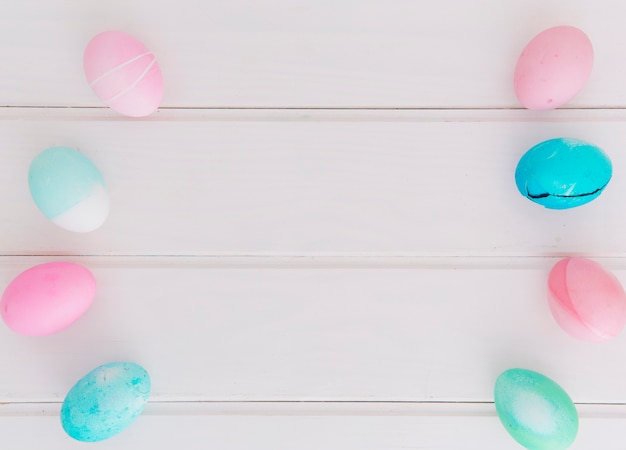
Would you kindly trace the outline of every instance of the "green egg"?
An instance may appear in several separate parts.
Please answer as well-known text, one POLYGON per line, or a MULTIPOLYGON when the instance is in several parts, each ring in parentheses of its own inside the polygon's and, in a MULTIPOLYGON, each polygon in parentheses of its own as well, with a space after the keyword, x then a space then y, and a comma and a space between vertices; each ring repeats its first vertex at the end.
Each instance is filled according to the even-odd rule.
POLYGON ((569 396, 556 382, 541 374, 530 370, 515 368, 503 372, 497 379, 494 392, 496 410, 501 422, 512 437, 520 444, 530 450, 565 450, 575 441, 578 429, 578 414, 574 404, 569 396))

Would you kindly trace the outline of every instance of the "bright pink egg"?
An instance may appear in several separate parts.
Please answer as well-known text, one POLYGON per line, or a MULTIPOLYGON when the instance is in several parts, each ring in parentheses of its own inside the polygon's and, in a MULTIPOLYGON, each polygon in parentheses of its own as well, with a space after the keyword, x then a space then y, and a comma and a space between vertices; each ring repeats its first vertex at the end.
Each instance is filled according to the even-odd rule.
POLYGON ((97 35, 88 43, 84 55, 84 70, 88 82, 98 97, 110 108, 124 115, 135 117, 147 116, 155 111, 160 105, 163 95, 163 83, 161 71, 154 55, 147 49, 143 43, 130 34, 118 31, 107 31, 97 35))
POLYGON ((620 333, 626 323, 626 295, 622 286, 615 276, 604 269, 600 264, 588 259, 577 257, 562 259, 551 270, 548 281, 549 291, 549 305, 556 321, 568 334, 580 339, 590 341, 602 341, 614 338, 620 333))
POLYGON ((594 59, 592 44, 584 32, 574 27, 568 26, 558 26, 544 31, 536 36, 527 44, 518 60, 514 75, 514 87, 518 99, 524 107, 534 110, 548 110, 557 108, 567 103, 581 90, 591 74, 594 59))
POLYGON ((7 326, 17 333, 32 336, 48 335, 59 331, 69 326, 81 317, 87 310, 95 297, 96 289, 96 280, 89 270, 77 264, 61 262, 54 262, 35 266, 23 272, 14 279, 5 290, 0 301, 0 313, 7 326))

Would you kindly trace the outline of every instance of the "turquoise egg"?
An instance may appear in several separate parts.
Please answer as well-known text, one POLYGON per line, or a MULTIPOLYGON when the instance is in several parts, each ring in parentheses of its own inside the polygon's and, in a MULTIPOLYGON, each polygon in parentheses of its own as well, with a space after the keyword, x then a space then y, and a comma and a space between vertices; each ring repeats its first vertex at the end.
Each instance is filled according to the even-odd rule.
POLYGON ((558 138, 545 141, 533 147, 524 154, 517 165, 515 176, 517 187, 521 194, 535 202, 551 209, 566 209, 586 204, 600 195, 612 177, 612 165, 608 156, 598 147, 577 139, 567 138, 558 138))
POLYGON ((501 422, 512 437, 523 446, 531 450, 563 450, 569 447, 575 440, 578 429, 578 415, 574 404, 566 392, 554 381, 539 373, 529 370, 516 368, 505 371, 498 377, 495 387, 495 406, 501 422))
POLYGON ((94 164, 85 156, 76 150, 65 147, 51 147, 38 154, 31 163, 28 176, 29 186, 32 198, 37 206, 45 216, 60 227, 70 231, 81 232, 93 231, 101 226, 108 215, 109 209, 109 199, 102 174, 94 164))
POLYGON ((61 411, 61 423, 66 433, 71 437, 79 441, 90 442, 101 441, 112 437, 127 428, 142 412, 147 402, 151 388, 150 378, 146 370, 137 364, 128 362, 112 362, 98 367, 79 380, 71 389, 64 400, 61 411))

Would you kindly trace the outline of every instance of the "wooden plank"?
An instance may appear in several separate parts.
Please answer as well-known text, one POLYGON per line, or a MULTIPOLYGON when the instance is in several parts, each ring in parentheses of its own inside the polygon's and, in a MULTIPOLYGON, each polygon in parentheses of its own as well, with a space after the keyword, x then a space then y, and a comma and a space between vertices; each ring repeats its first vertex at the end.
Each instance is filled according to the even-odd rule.
MULTIPOLYGON (((185 404, 149 405, 144 413, 132 426, 116 437, 98 444, 98 448, 122 450, 140 448, 162 449, 180 447, 189 450, 216 448, 227 450, 259 449, 288 450, 295 448, 306 450, 397 450, 405 448, 415 448, 449 450, 515 449, 520 447, 508 435, 495 416, 493 405, 416 405, 404 406, 395 404, 317 405, 306 404, 281 406, 275 404, 245 405, 211 405, 185 404)), ((0 432, 3 444, 14 450, 30 450, 34 448, 45 448, 49 450, 67 450, 83 448, 84 444, 72 440, 63 433, 58 418, 58 405, 32 405, 29 409, 39 409, 34 414, 14 415, 2 415, 4 407, 0 405, 0 432)), ((623 449, 623 426, 625 417, 623 408, 579 405, 578 409, 581 415, 580 430, 572 450, 595 448, 618 450, 623 449)))
POLYGON ((190 107, 225 106, 252 107, 519 107, 513 92, 512 75, 518 55, 532 36, 549 27, 568 23, 586 31, 594 45, 596 56, 594 71, 586 87, 570 105, 577 107, 614 107, 626 105, 626 90, 622 89, 626 60, 619 58, 626 36, 621 20, 626 13, 626 4, 619 0, 604 0, 600 9, 594 0, 570 1, 484 0, 471 1, 447 0, 436 2, 402 0, 272 1, 240 0, 180 0, 175 9, 146 0, 111 0, 101 5, 83 2, 25 0, 4 5, 0 12, 0 55, 3 65, 0 81, 0 104, 16 106, 102 106, 83 78, 82 53, 91 36, 108 29, 121 29, 139 36, 156 54, 162 66, 167 87, 163 106, 190 107))
POLYGON ((624 144, 626 137, 625 59, 618 57, 626 40, 624 1, 511 0, 439 1, 180 0, 174 8, 142 0, 111 0, 104 3, 25 0, 0 7, 0 291, 21 271, 37 263, 62 259, 82 263, 94 271, 100 288, 94 306, 77 324, 57 335, 41 338, 18 337, 0 323, 0 447, 15 450, 79 448, 60 429, 57 416, 62 398, 74 381, 98 364, 123 359, 137 361, 150 370, 155 388, 147 411, 130 430, 99 448, 394 450, 404 448, 455 449, 518 448, 499 424, 491 405, 493 384, 500 371, 516 366, 534 369, 554 378, 573 396, 581 413, 581 432, 574 448, 622 449, 626 411, 624 336, 600 345, 578 342, 563 333, 552 320, 545 299, 547 272, 560 256, 574 254, 596 257, 626 283, 626 215, 619 196, 626 190, 624 144), (602 196, 591 204, 571 211, 548 211, 528 202, 516 192, 512 174, 520 154, 539 141, 558 136, 580 137, 603 147, 612 157, 616 176, 602 196), (104 172, 112 195, 112 214, 103 229, 81 236, 57 229, 39 214, 27 192, 26 173, 31 157, 49 145, 70 145, 90 156, 104 172), (104 108, 83 80, 82 52, 90 36, 110 28, 133 32, 157 54, 167 83, 162 110, 148 119, 128 120, 104 108), (581 93, 565 109, 541 114, 520 110, 512 89, 512 70, 523 45, 537 32, 560 23, 578 26, 588 33, 597 51, 593 75, 581 93))
MULTIPOLYGON (((21 337, 0 326, 0 356, 4 368, 0 373, 0 401, 59 401, 79 377, 98 365, 115 360, 133 360, 145 366, 153 376, 155 401, 243 400, 266 401, 491 401, 494 382, 499 373, 514 366, 536 370, 556 379, 578 403, 626 403, 623 375, 626 369, 624 336, 603 344, 588 344, 569 337, 553 321, 546 302, 546 276, 554 260, 534 259, 518 266, 444 265, 440 267, 372 268, 293 267, 220 267, 197 258, 151 258, 152 265, 132 264, 131 258, 69 258, 91 268, 100 286, 95 304, 81 320, 64 332, 43 338, 21 337)), ((20 271, 44 259, 34 258, 2 258, 0 285, 4 286, 20 271)), ((625 261, 607 265, 624 284, 626 277, 625 261)))
POLYGON ((626 139, 624 111, 561 111, 542 122, 542 115, 516 111, 170 111, 149 120, 127 121, 99 111, 6 109, 0 118, 0 146, 4 158, 0 167, 0 251, 4 254, 119 254, 308 255, 533 256, 573 253, 626 257, 625 210, 621 206, 621 193, 626 191, 626 158, 621 150, 626 139), (523 152, 540 141, 559 136, 574 136, 603 147, 613 160, 615 177, 598 200, 577 209, 562 211, 547 210, 520 196, 514 184, 514 169, 523 152), (83 151, 102 169, 111 193, 111 217, 96 233, 78 235, 58 229, 37 210, 28 193, 27 174, 30 161, 40 151, 51 145, 66 145, 83 151))

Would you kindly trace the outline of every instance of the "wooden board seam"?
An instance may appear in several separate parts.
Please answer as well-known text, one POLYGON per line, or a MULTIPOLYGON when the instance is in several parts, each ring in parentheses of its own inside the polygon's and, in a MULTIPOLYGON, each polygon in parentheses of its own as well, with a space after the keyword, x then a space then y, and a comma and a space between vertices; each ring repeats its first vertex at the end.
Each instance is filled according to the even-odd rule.
MULTIPOLYGON (((460 417, 496 417, 495 405, 490 402, 312 402, 308 401, 296 402, 257 401, 249 402, 210 402, 204 401, 193 402, 150 401, 144 412, 147 415, 180 415, 265 416, 271 415, 280 416, 433 416, 460 417)), ((0 404, 0 417, 35 416, 54 416, 59 414, 62 402, 16 402, 0 404)), ((626 418, 626 404, 602 404, 576 403, 577 409, 581 418, 626 418)))
POLYGON ((101 107, 79 107, 73 106, 57 107, 35 106, 0 106, 0 120, 33 120, 70 121, 169 122, 176 121, 195 122, 199 121, 254 122, 330 122, 464 122, 475 123, 488 121, 493 122, 622 122, 626 121, 626 108, 619 107, 607 108, 564 108, 552 111, 533 111, 521 108, 419 108, 389 107, 385 108, 345 107, 326 107, 322 108, 298 107, 166 107, 149 116, 140 118, 130 118, 122 116, 107 108, 101 107))

